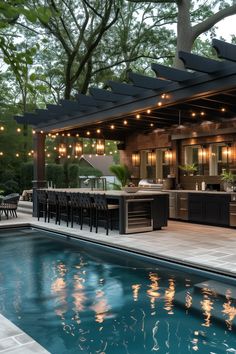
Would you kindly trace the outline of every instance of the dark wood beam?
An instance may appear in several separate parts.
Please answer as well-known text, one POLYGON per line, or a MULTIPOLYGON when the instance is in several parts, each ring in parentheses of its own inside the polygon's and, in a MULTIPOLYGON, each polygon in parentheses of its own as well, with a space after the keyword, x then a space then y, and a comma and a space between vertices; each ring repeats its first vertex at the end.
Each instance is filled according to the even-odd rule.
POLYGON ((196 77, 196 74, 195 73, 191 73, 183 70, 175 69, 177 68, 166 67, 166 66, 154 63, 152 63, 151 66, 152 70, 154 70, 154 71, 158 77, 162 77, 165 79, 178 82, 182 82, 186 81, 191 80, 196 77))
POLYGON ((128 95, 123 96, 125 95, 121 94, 116 94, 110 91, 103 89, 94 88, 90 88, 90 90, 89 90, 91 94, 95 99, 99 101, 103 101, 109 103, 115 103, 120 101, 127 97, 132 97, 128 95))
POLYGON ((163 80, 146 76, 138 74, 131 72, 129 72, 129 78, 133 83, 135 87, 139 87, 147 89, 158 90, 162 88, 164 88, 171 84, 171 81, 163 80))
POLYGON ((224 69, 225 67, 225 62, 221 62, 213 59, 209 59, 195 54, 179 51, 179 57, 183 62, 185 66, 185 68, 204 73, 211 74, 224 69))
POLYGON ((225 42, 217 39, 213 39, 212 41, 212 45, 213 47, 216 51, 219 58, 225 59, 231 61, 236 62, 236 45, 228 43, 225 42))
POLYGON ((108 81, 108 84, 111 88, 114 93, 119 94, 137 96, 144 94, 144 90, 145 91, 151 94, 154 94, 154 92, 150 90, 148 90, 128 84, 115 82, 113 81, 108 81))

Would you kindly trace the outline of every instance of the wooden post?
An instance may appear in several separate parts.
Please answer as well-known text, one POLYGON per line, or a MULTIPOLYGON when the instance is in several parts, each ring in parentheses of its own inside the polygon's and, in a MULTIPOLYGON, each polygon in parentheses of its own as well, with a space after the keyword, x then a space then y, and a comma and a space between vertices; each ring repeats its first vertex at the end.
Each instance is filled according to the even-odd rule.
POLYGON ((37 216, 37 198, 36 191, 38 188, 42 188, 46 187, 45 172, 45 143, 46 133, 37 132, 36 133, 33 138, 34 152, 34 172, 33 189, 33 216, 37 216))

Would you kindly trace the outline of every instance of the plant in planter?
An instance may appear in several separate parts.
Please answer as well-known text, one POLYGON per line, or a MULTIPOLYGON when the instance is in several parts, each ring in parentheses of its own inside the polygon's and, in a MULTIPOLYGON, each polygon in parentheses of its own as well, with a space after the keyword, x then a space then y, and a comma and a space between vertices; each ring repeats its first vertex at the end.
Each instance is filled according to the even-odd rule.
POLYGON ((190 176, 195 174, 194 173, 197 171, 197 166, 193 163, 194 164, 189 164, 181 165, 178 167, 186 173, 186 175, 190 176))
POLYGON ((223 168, 221 175, 221 179, 223 182, 223 187, 225 191, 231 191, 233 190, 233 186, 236 180, 236 175, 231 172, 232 171, 228 171, 224 169, 223 168))
POLYGON ((116 164, 118 165, 113 165, 109 168, 111 172, 115 175, 120 184, 114 183, 113 185, 115 189, 119 189, 119 190, 123 187, 127 186, 129 178, 130 178, 130 173, 127 166, 126 165, 122 165, 116 164))

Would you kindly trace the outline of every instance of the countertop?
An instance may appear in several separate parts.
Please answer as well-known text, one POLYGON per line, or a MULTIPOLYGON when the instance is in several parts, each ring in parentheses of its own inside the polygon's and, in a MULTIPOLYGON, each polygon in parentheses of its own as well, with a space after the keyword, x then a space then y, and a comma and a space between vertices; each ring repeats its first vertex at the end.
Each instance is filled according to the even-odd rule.
POLYGON ((49 189, 42 188, 43 190, 59 192, 76 193, 80 193, 99 194, 104 194, 108 196, 120 197, 123 196, 125 197, 130 196, 136 196, 140 197, 145 196, 149 196, 150 198, 150 194, 154 196, 159 195, 168 194, 169 191, 144 191, 140 190, 134 193, 128 193, 124 191, 120 190, 98 190, 94 189, 92 190, 89 188, 47 188, 49 189))
POLYGON ((171 192, 184 193, 192 193, 209 194, 215 194, 220 195, 218 194, 226 195, 230 195, 232 194, 236 196, 236 192, 217 191, 213 191, 207 190, 204 191, 200 190, 166 190, 162 191, 165 192, 169 193, 171 192))

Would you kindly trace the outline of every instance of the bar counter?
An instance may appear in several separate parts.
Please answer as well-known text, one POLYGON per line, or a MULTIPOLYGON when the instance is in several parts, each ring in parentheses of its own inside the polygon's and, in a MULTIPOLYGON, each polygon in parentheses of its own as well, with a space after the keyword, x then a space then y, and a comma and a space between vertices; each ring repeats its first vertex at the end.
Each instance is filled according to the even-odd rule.
POLYGON ((118 212, 119 232, 120 234, 150 231, 160 229, 164 226, 167 226, 168 219, 169 199, 169 194, 164 192, 152 191, 142 191, 140 190, 134 193, 128 193, 122 190, 92 190, 89 188, 56 188, 54 189, 44 189, 52 191, 56 193, 60 192, 73 193, 87 193, 91 195, 91 197, 95 194, 105 194, 107 199, 108 203, 117 204, 119 207, 118 212))

